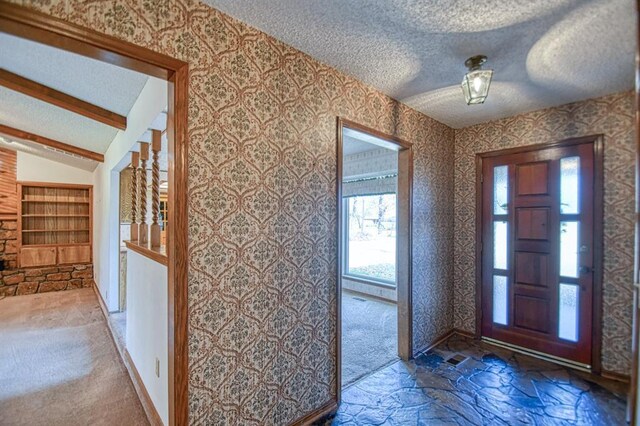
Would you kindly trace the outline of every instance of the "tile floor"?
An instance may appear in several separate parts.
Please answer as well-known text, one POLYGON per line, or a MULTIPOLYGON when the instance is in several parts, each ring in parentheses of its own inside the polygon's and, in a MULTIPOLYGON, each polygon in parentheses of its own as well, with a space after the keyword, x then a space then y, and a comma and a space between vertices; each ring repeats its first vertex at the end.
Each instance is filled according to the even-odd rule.
POLYGON ((343 390, 342 403, 336 416, 324 423, 336 425, 475 425, 625 425, 625 387, 621 383, 600 379, 596 383, 590 380, 590 376, 553 364, 456 335, 409 363, 397 362, 359 381, 343 390), (456 366, 445 361, 455 354, 462 354, 467 359, 456 366))

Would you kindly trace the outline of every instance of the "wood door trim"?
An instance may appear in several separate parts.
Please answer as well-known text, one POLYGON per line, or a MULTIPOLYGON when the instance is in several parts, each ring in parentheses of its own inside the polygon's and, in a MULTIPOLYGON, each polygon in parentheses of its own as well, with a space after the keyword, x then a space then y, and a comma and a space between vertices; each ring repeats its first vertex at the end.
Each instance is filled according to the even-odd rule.
POLYGON ((514 154, 525 153, 545 149, 566 147, 571 146, 594 142, 599 138, 601 139, 605 138, 603 134, 588 135, 588 136, 568 138, 555 142, 536 144, 525 145, 521 147, 508 148, 499 150, 481 153, 476 154, 476 158, 481 158, 481 159, 514 154))
POLYGON ((413 155, 412 144, 403 140, 342 118, 337 117, 337 165, 336 182, 337 230, 336 234, 338 245, 338 262, 336 274, 337 331, 336 346, 337 361, 336 376, 336 401, 338 405, 341 399, 341 369, 342 335, 341 331, 342 323, 341 301, 342 283, 343 253, 341 238, 343 223, 342 181, 343 175, 343 128, 348 128, 364 132, 394 144, 400 148, 398 152, 398 168, 403 163, 407 164, 404 177, 407 181, 408 198, 407 203, 407 236, 406 241, 397 243, 398 251, 403 249, 407 252, 405 285, 402 289, 399 284, 402 278, 399 278, 397 287, 398 295, 398 353, 404 358, 410 359, 413 355, 413 332, 412 275, 412 228, 413 214, 412 210, 413 202, 413 155), (400 315, 401 309, 405 311, 407 315, 400 315))
POLYGON ((102 33, 24 7, 3 2, 0 5, 0 27, 2 31, 16 36, 61 49, 159 78, 167 81, 172 74, 182 68, 186 63, 174 58, 102 33))
POLYGON ((342 197, 343 161, 343 127, 345 122, 338 116, 336 129, 337 133, 336 156, 337 165, 336 174, 336 208, 337 216, 336 239, 337 244, 336 309, 337 316, 336 320, 336 373, 335 377, 336 383, 336 405, 339 406, 341 401, 342 379, 342 304, 342 290, 343 248, 341 243, 341 239, 343 231, 343 204, 342 197))
POLYGON ((346 127, 363 132, 387 141, 394 143, 402 148, 408 149, 412 147, 411 143, 404 140, 395 136, 389 135, 358 123, 344 118, 339 119, 343 127, 346 127))
POLYGON ((593 200, 594 204, 593 219, 593 264, 594 272, 593 277, 592 340, 592 352, 591 369, 594 374, 602 374, 602 361, 601 357, 602 345, 602 333, 603 321, 602 317, 603 297, 604 257, 604 139, 602 135, 594 136, 593 145, 594 143, 593 200))
POLYGON ((602 309, 603 303, 602 296, 603 265, 604 213, 603 199, 604 189, 604 138, 602 134, 581 137, 569 138, 557 142, 528 145, 476 154, 476 257, 475 261, 476 297, 476 338, 482 338, 481 328, 483 315, 482 304, 482 257, 483 237, 482 178, 483 160, 499 156, 530 152, 545 149, 565 147, 589 143, 593 143, 594 149, 594 218, 593 222, 594 230, 593 235, 594 253, 593 266, 594 270, 593 283, 592 332, 593 331, 591 369, 594 374, 601 374, 602 370, 601 350, 602 344, 602 309))
POLYGON ((149 75, 169 81, 167 138, 169 142, 169 208, 172 213, 172 222, 167 232, 168 277, 169 389, 169 425, 188 425, 188 306, 187 302, 188 234, 187 208, 188 142, 188 83, 189 69, 187 63, 158 52, 50 16, 18 5, 0 2, 0 31, 149 75))
MULTIPOLYGON (((632 349, 631 354, 632 358, 631 379, 630 391, 628 397, 628 414, 631 426, 637 425, 638 409, 638 403, 639 357, 640 333, 638 298, 640 290, 636 285, 640 280, 640 27, 637 26, 636 32, 635 81, 635 124, 636 150, 635 173, 636 180, 635 185, 635 213, 634 263, 633 296, 632 327, 632 349)), ((636 24, 640 25, 640 0, 636 0, 635 4, 636 24)))

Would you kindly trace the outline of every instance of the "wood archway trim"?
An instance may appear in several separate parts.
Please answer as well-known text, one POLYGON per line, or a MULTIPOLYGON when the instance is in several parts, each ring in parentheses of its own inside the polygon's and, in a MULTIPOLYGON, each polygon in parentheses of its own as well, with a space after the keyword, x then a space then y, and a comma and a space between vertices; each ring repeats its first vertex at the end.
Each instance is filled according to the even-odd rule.
POLYGON ((171 425, 184 425, 188 423, 188 335, 187 280, 188 250, 187 237, 188 225, 187 221, 188 127, 188 63, 151 50, 20 6, 0 2, 0 31, 19 37, 95 59, 165 80, 169 83, 167 135, 168 139, 169 179, 168 201, 172 222, 167 234, 168 275, 169 389, 169 421, 171 425))

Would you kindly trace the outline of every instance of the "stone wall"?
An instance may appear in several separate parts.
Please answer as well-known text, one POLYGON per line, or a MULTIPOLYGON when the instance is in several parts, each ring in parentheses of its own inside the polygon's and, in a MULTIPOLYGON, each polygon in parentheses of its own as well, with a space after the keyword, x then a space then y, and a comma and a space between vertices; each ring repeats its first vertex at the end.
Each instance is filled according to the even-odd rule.
POLYGON ((90 287, 94 284, 93 275, 93 264, 66 265, 34 268, 17 268, 17 222, 13 220, 0 220, 0 260, 4 261, 4 269, 1 273, 0 280, 0 298, 7 296, 31 294, 74 289, 86 287, 90 287))
POLYGON ((17 220, 4 220, 0 222, 0 260, 4 262, 4 269, 8 271, 17 269, 17 220))

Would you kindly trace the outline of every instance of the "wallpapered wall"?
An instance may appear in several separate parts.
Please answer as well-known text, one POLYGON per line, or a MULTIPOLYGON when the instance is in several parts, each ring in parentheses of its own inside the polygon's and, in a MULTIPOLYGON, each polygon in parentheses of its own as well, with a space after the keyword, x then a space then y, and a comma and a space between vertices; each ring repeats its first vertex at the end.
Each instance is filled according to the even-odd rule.
POLYGON ((132 179, 133 175, 131 168, 127 167, 120 172, 119 202, 120 208, 120 223, 130 223, 132 219, 132 189, 133 183, 132 179))
POLYGON ((159 51, 190 63, 189 144, 189 366, 190 423, 195 424, 286 424, 325 404, 335 395, 336 279, 336 116, 341 116, 412 142, 415 148, 414 221, 414 348, 422 348, 453 327, 453 199, 453 130, 318 62, 308 56, 197 1, 102 1, 88 0, 18 2, 71 22, 159 51))
POLYGON ((475 219, 475 154, 518 146, 552 142, 571 137, 604 134, 604 175, 605 183, 604 206, 604 245, 603 360, 603 369, 626 374, 630 372, 632 308, 632 288, 634 245, 634 181, 635 177, 634 104, 633 92, 627 92, 533 112, 457 130, 455 153, 455 244, 454 253, 455 328, 475 332, 475 267, 474 263, 475 219))

